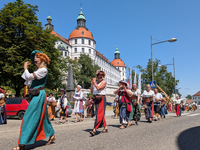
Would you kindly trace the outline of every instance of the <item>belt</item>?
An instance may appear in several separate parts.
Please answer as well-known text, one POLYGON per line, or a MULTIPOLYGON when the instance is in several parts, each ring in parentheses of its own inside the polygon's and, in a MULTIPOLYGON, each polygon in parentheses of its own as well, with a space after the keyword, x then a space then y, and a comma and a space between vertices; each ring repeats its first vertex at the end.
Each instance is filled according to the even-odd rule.
POLYGON ((105 95, 101 95, 97 94, 93 96, 98 96, 105 97, 105 95))

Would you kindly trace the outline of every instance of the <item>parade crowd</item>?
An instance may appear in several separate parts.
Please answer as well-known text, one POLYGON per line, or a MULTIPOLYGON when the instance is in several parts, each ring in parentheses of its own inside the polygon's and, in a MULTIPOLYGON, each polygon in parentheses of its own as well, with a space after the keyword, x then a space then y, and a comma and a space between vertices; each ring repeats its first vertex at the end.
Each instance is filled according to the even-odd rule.
MULTIPOLYGON (((21 77, 25 80, 25 85, 29 85, 29 95, 30 103, 25 113, 21 124, 19 136, 18 145, 12 150, 24 150, 26 145, 33 144, 37 141, 50 137, 46 145, 49 145, 56 140, 55 132, 52 126, 51 121, 55 119, 56 115, 55 109, 59 108, 60 120, 55 123, 59 124, 68 123, 67 114, 67 106, 68 102, 66 92, 64 89, 60 89, 61 95, 57 102, 52 92, 48 97, 44 89, 48 76, 47 66, 50 62, 49 57, 44 53, 35 49, 30 55, 31 62, 24 62, 24 72, 21 77), (35 64, 36 70, 32 73, 28 72, 28 68, 31 63, 35 64)), ((121 124, 120 129, 125 129, 132 125, 138 126, 143 112, 148 123, 152 123, 153 120, 157 121, 162 118, 166 118, 168 111, 176 111, 176 115, 177 117, 181 116, 181 112, 185 110, 189 110, 191 106, 182 102, 178 95, 174 101, 167 101, 165 96, 163 93, 159 93, 157 89, 152 90, 150 84, 146 85, 146 89, 141 93, 136 84, 133 84, 131 90, 128 86, 128 82, 120 80, 119 83, 120 85, 118 89, 114 91, 114 94, 118 95, 114 101, 114 106, 115 119, 119 118, 119 123, 121 124)), ((94 126, 89 133, 94 137, 96 134, 96 130, 101 127, 104 127, 101 133, 107 133, 108 131, 105 115, 106 107, 106 94, 107 82, 104 80, 105 76, 105 72, 98 70, 95 77, 91 79, 91 83, 90 94, 88 98, 84 97, 82 90, 81 92, 82 87, 78 85, 73 96, 74 102, 74 112, 76 116, 74 123, 82 122, 84 118, 84 110, 88 109, 85 118, 96 116, 94 126)), ((0 124, 6 124, 5 90, 0 89, 0 124)), ((194 109, 197 108, 197 104, 193 104, 194 109)))

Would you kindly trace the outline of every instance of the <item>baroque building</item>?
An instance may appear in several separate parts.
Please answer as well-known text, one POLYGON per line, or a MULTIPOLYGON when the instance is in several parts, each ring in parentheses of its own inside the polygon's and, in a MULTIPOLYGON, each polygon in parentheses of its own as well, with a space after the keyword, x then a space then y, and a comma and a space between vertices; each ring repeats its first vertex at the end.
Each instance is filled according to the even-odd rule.
MULTIPOLYGON (((54 31, 54 27, 52 24, 52 20, 51 16, 47 16, 47 24, 45 25, 45 29, 50 29, 52 30, 51 34, 53 34, 58 37, 59 37, 60 40, 55 43, 55 48, 59 49, 60 53, 61 51, 63 57, 69 56, 71 59, 78 60, 80 56, 80 54, 86 54, 90 56, 94 63, 100 67, 102 71, 104 71, 106 75, 105 79, 110 86, 116 86, 120 79, 121 80, 126 80, 126 69, 125 64, 120 58, 120 53, 117 46, 114 55, 115 53, 115 59, 111 62, 102 54, 98 51, 96 50, 95 45, 96 47, 96 42, 91 31, 86 27, 86 19, 83 13, 81 7, 81 10, 78 16, 77 21, 77 26, 70 34, 68 39, 63 37, 54 31)), ((66 84, 66 80, 62 83, 66 84)))

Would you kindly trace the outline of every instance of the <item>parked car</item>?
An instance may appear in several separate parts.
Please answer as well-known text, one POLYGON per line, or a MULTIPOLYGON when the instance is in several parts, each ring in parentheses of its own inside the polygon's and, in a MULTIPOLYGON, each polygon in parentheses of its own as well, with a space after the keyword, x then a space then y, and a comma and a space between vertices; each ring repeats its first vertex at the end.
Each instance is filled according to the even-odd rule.
POLYGON ((7 98, 6 101, 6 115, 9 116, 17 116, 20 120, 22 119, 27 108, 29 104, 26 99, 20 98, 7 98))
MULTIPOLYGON (((72 113, 71 105, 68 101, 67 106, 67 116, 71 115, 72 113)), ((56 113, 56 117, 60 117, 59 108, 56 107, 55 109, 56 113)))

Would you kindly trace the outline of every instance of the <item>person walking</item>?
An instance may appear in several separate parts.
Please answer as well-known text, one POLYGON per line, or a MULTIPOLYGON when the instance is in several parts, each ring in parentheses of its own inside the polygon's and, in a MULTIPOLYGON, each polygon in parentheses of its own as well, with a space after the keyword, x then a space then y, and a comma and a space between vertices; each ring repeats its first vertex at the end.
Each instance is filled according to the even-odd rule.
POLYGON ((135 125, 138 125, 138 120, 139 122, 141 117, 141 113, 140 98, 141 93, 140 90, 136 87, 138 86, 134 83, 131 90, 133 92, 133 96, 131 98, 131 112, 129 116, 129 120, 131 121, 131 125, 133 120, 135 121, 135 125))
POLYGON ((67 102, 68 104, 66 92, 64 89, 62 89, 60 90, 61 94, 60 98, 59 98, 57 103, 57 107, 59 107, 60 117, 60 121, 56 123, 64 124, 63 123, 67 123, 68 122, 67 117, 66 111, 67 109, 67 102), (64 119, 66 120, 63 122, 62 121, 64 119))
POLYGON ((92 78, 91 81, 91 86, 90 90, 92 94, 93 92, 94 98, 96 114, 96 117, 93 130, 89 132, 93 137, 96 133, 96 130, 103 125, 104 127, 104 128, 101 133, 107 133, 108 131, 108 130, 105 118, 106 104, 106 96, 105 98, 106 92, 106 88, 107 82, 102 78, 105 78, 105 73, 103 71, 97 70, 96 75, 98 79, 98 82, 96 82, 96 78, 92 78))
POLYGON ((158 91, 155 87, 154 92, 155 96, 154 103, 155 117, 155 121, 161 120, 160 119, 159 115, 160 113, 161 105, 161 101, 163 101, 163 97, 161 93, 158 93, 158 91))
POLYGON ((155 98, 155 94, 154 93, 151 89, 151 86, 148 84, 147 83, 146 89, 141 96, 144 103, 145 111, 144 110, 146 118, 150 124, 152 122, 153 116, 154 111, 153 110, 154 105, 153 104, 153 99, 155 98))
POLYGON ((3 124, 7 124, 6 107, 5 98, 5 93, 4 89, 0 88, 0 125, 3 124))
POLYGON ((132 97, 133 93, 130 89, 127 89, 127 87, 128 83, 122 80, 120 82, 119 80, 120 86, 118 89, 114 91, 114 94, 118 94, 119 98, 120 115, 120 125, 121 123, 120 129, 124 129, 126 126, 126 128, 130 126, 131 124, 130 120, 129 122, 129 117, 131 110, 131 104, 130 106, 131 100, 128 98, 132 97))
POLYGON ((84 98, 88 101, 88 105, 86 109, 87 109, 87 116, 85 116, 85 118, 92 117, 92 104, 93 102, 92 95, 89 95, 89 98, 84 98))
POLYGON ((57 105, 55 98, 52 92, 49 94, 49 97, 47 99, 49 107, 48 108, 48 112, 50 121, 54 120, 55 116, 56 116, 55 112, 55 108, 57 105))
POLYGON ((25 81, 26 79, 25 85, 30 85, 29 92, 31 96, 31 100, 22 120, 19 138, 18 143, 20 145, 12 149, 15 150, 23 150, 25 149, 25 145, 34 144, 36 140, 37 141, 42 140, 48 137, 50 138, 46 144, 47 145, 51 144, 52 142, 56 140, 55 133, 50 121, 49 120, 47 109, 47 97, 44 88, 48 77, 48 73, 47 66, 50 62, 50 60, 48 56, 44 53, 40 51, 36 50, 34 50, 31 54, 30 58, 31 58, 32 63, 36 65, 36 69, 33 73, 29 73, 28 68, 31 63, 27 61, 27 62, 24 63, 24 74, 23 72, 22 77, 25 81))
POLYGON ((175 105, 176 115, 177 117, 181 116, 181 110, 180 106, 181 100, 180 100, 178 95, 176 96, 175 105))
POLYGON ((161 100, 161 106, 160 111, 159 115, 160 113, 160 118, 166 118, 166 116, 168 113, 168 111, 165 105, 166 99, 164 94, 162 92, 163 96, 163 100, 161 100))
POLYGON ((84 110, 83 107, 83 92, 81 90, 82 87, 79 85, 77 87, 77 91, 75 91, 75 95, 73 96, 74 100, 74 112, 76 116, 76 119, 74 123, 77 123, 78 119, 78 116, 80 116, 80 122, 84 121, 83 120, 83 115, 82 114, 84 110))

